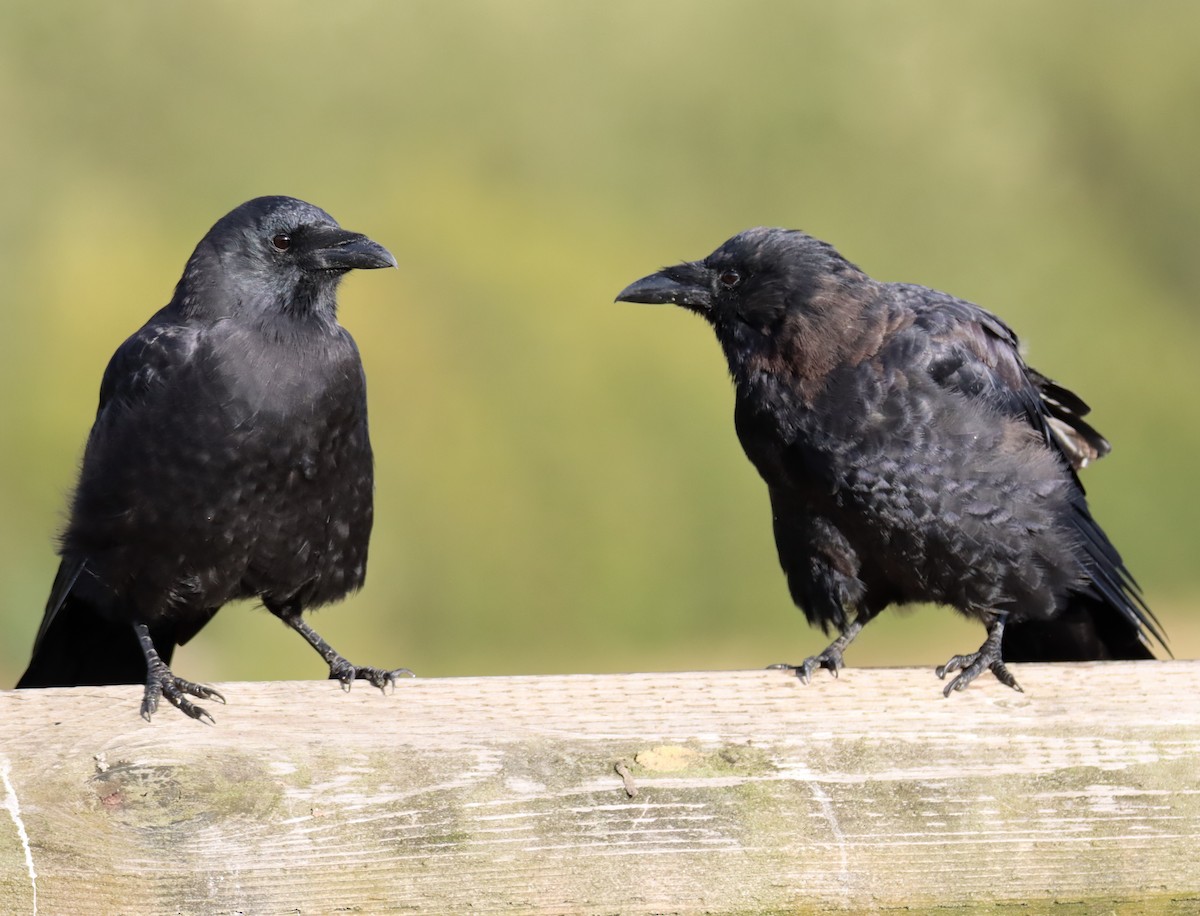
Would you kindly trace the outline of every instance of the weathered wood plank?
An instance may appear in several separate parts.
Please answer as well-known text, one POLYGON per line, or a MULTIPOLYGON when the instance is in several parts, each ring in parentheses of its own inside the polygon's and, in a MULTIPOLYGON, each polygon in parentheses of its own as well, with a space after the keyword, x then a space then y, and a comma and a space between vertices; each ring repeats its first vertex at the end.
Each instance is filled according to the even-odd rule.
POLYGON ((35 888, 40 913, 721 913, 976 907, 999 913, 1058 900, 1071 912, 1197 912, 1200 902, 1200 661, 1013 667, 1028 693, 1016 694, 987 677, 947 701, 928 670, 850 669, 806 687, 782 672, 746 672, 405 680, 389 697, 359 686, 346 696, 332 682, 222 684, 231 705, 214 708, 216 726, 200 725, 164 708, 149 726, 137 718, 138 688, 0 692, 0 913, 31 912, 35 888))

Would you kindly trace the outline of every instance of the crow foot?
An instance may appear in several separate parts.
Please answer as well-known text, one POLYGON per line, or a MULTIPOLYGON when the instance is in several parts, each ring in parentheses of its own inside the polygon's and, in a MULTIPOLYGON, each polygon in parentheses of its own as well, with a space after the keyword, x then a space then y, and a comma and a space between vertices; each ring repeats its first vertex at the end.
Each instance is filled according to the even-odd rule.
POLYGON ((414 676, 410 669, 400 668, 390 670, 364 666, 355 666, 340 654, 309 625, 302 618, 299 612, 287 607, 277 607, 265 601, 267 607, 290 627, 298 632, 319 653, 329 666, 329 678, 338 680, 345 691, 349 691, 354 680, 363 679, 386 693, 388 687, 394 687, 397 678, 414 676))
POLYGON ((224 704, 225 700, 219 692, 212 688, 182 679, 174 675, 157 651, 148 628, 144 623, 136 622, 133 627, 146 660, 147 676, 140 714, 148 723, 157 710, 160 698, 165 696, 170 703, 192 719, 205 720, 214 725, 215 721, 206 710, 187 699, 188 695, 206 699, 215 699, 224 704))
POLYGON ((999 615, 989 628, 988 636, 977 652, 966 655, 956 655, 935 670, 937 677, 944 680, 947 673, 957 670, 961 672, 948 683, 943 692, 946 698, 953 691, 961 691, 986 670, 991 670, 1001 683, 1019 692, 1023 691, 1003 661, 1001 653, 1001 640, 1004 627, 1004 617, 999 615))
POLYGON ((856 620, 824 650, 819 654, 806 658, 799 666, 782 663, 769 666, 769 670, 791 670, 803 684, 809 684, 813 671, 825 668, 836 678, 840 669, 844 667, 843 652, 850 643, 862 630, 864 623, 856 620))
POLYGON ((185 680, 174 675, 166 664, 158 659, 148 664, 148 672, 144 695, 141 707, 141 715, 148 723, 157 710, 160 698, 164 697, 174 706, 192 719, 204 720, 211 724, 215 724, 213 717, 203 708, 192 703, 186 696, 190 695, 204 699, 215 699, 224 704, 225 700, 221 694, 213 688, 185 680))
POLYGON ((804 685, 810 683, 813 671, 823 668, 828 669, 833 677, 837 679, 839 670, 844 666, 843 653, 831 646, 817 655, 808 657, 799 665, 780 663, 768 666, 769 670, 791 670, 804 685))
POLYGON ((394 688, 396 680, 401 677, 414 677, 413 672, 405 668, 389 670, 372 667, 354 665, 340 655, 330 661, 330 679, 338 679, 344 691, 349 691, 354 680, 362 679, 386 693, 388 687, 394 688))

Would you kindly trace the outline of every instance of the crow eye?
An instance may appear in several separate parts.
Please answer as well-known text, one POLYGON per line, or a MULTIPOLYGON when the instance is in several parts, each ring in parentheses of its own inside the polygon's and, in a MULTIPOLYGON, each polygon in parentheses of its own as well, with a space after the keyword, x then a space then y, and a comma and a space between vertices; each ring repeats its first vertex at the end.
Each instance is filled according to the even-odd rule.
POLYGON ((741 282, 742 278, 741 274, 737 271, 733 269, 728 269, 719 274, 719 280, 721 284, 728 288, 732 288, 736 286, 741 282))
POLYGON ((289 249, 291 244, 291 238, 289 235, 281 233, 274 236, 271 241, 274 248, 280 251, 285 251, 289 249))

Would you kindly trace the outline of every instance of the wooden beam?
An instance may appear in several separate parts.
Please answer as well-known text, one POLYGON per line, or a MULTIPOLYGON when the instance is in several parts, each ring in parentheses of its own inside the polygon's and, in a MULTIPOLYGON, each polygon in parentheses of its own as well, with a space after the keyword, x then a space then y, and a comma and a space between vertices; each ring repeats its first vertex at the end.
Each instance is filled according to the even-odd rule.
POLYGON ((1012 666, 1026 693, 1013 692, 986 676, 948 700, 930 670, 846 669, 836 681, 822 673, 810 686, 775 671, 407 680, 386 696, 361 684, 347 695, 333 682, 225 684, 229 706, 212 705, 216 726, 194 723, 164 705, 151 725, 138 718, 138 687, 0 692, 0 912, 48 914, 173 913, 745 913, 960 909, 1040 913, 1057 901, 1065 912, 1200 912, 1200 661, 1012 666))

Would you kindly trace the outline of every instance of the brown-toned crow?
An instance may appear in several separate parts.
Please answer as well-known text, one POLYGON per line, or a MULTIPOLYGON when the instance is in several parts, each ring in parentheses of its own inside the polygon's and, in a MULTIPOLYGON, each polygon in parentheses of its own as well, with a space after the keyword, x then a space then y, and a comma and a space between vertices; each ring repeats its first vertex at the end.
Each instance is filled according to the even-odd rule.
POLYGON ((676 304, 701 315, 714 327, 736 386, 735 426, 740 443, 768 486, 779 558, 793 598, 810 622, 839 633, 825 651, 792 668, 804 682, 821 666, 837 674, 845 647, 887 605, 915 602, 942 603, 986 624, 987 637, 977 652, 951 658, 936 674, 958 671, 944 691, 960 690, 989 668, 1006 685, 1020 690, 1005 661, 1151 658, 1150 640, 1165 641, 1161 629, 1113 545, 1092 517, 1076 471, 1109 451, 1109 443, 1083 419, 1089 410, 1082 400, 1023 363, 1016 336, 1000 319, 976 305, 922 286, 874 281, 829 245, 799 231, 757 227, 733 237, 704 259, 664 269, 625 288, 617 300, 676 304))

